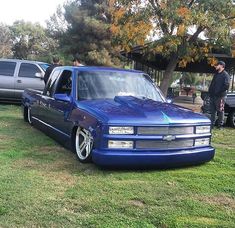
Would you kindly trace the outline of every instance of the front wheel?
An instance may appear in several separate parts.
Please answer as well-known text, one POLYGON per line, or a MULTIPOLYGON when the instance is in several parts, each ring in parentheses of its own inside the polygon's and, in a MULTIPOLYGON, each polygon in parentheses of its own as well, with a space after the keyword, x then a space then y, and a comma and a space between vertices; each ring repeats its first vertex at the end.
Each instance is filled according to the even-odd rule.
POLYGON ((235 127, 235 110, 231 111, 228 115, 228 121, 227 119, 228 126, 233 127, 235 127))
POLYGON ((78 127, 76 131, 75 140, 75 151, 79 161, 83 163, 86 163, 91 162, 92 157, 93 139, 90 132, 83 128, 78 127))

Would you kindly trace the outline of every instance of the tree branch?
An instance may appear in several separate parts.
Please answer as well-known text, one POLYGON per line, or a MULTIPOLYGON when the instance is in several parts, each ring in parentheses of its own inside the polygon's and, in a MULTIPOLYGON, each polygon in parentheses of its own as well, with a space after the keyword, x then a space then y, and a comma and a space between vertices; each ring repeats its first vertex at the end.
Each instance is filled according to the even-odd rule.
POLYGON ((188 39, 188 42, 195 42, 199 35, 205 28, 206 27, 200 26, 199 26, 195 33, 188 39))
POLYGON ((191 0, 191 1, 188 5, 189 8, 191 8, 191 7, 195 1, 196 0, 191 0))
POLYGON ((163 16, 160 9, 160 6, 157 1, 153 0, 151 0, 149 1, 154 10, 155 11, 158 18, 159 24, 164 34, 169 34, 169 33, 168 29, 167 24, 162 21, 162 16, 163 16))
POLYGON ((170 35, 172 35, 174 31, 175 27, 175 23, 173 21, 170 28, 170 35))
POLYGON ((230 17, 226 18, 223 20, 228 20, 235 19, 235 16, 230 17))

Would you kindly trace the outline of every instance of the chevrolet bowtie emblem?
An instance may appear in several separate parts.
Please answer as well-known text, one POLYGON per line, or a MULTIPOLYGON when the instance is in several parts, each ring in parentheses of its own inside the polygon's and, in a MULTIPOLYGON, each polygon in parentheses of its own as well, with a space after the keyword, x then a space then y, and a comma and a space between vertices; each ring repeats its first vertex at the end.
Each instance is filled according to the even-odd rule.
POLYGON ((163 140, 168 141, 176 140, 174 139, 177 138, 173 135, 165 135, 164 137, 163 135, 163 140))

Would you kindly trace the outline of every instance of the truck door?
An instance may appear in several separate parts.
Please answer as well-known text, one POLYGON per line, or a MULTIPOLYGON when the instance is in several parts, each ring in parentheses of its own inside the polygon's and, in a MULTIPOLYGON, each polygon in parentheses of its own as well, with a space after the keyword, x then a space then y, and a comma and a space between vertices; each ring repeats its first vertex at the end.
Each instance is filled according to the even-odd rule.
POLYGON ((14 88, 14 77, 16 69, 16 62, 12 61, 0 61, 0 99, 3 100, 9 100, 14 99, 15 95, 14 88))
POLYGON ((65 101, 57 100, 54 98, 54 94, 63 94, 69 96, 67 97, 71 97, 72 87, 72 71, 68 70, 64 70, 61 74, 57 80, 55 89, 52 94, 49 103, 48 113, 47 113, 50 124, 52 126, 57 130, 64 133, 68 135, 70 134, 70 128, 72 124, 72 123, 68 121, 70 112, 71 112, 71 102, 65 101))
POLYGON ((40 95, 39 96, 38 102, 34 105, 34 113, 31 114, 33 115, 39 119, 42 123, 46 124, 50 124, 49 121, 49 109, 51 101, 52 100, 53 100, 52 96, 53 96, 55 90, 57 78, 58 78, 62 70, 55 68, 51 74, 49 79, 44 89, 42 94, 40 95))
POLYGON ((20 66, 18 74, 18 77, 15 78, 15 95, 17 99, 21 99, 22 94, 24 90, 24 89, 28 88, 38 90, 43 90, 45 86, 44 82, 42 78, 40 78, 40 75, 43 75, 43 71, 35 64, 31 63, 21 63, 20 66))

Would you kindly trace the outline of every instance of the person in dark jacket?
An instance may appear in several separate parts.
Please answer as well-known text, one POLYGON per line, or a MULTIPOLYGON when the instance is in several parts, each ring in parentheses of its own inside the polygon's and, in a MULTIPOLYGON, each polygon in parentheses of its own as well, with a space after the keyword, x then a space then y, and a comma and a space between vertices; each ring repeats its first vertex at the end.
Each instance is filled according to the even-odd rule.
POLYGON ((55 67, 61 66, 59 58, 54 56, 52 60, 53 60, 53 64, 47 68, 45 73, 44 78, 45 86, 49 78, 51 73, 55 67))
POLYGON ((72 62, 73 60, 73 66, 85 66, 81 63, 80 58, 78 54, 76 54, 73 59, 72 62))
POLYGON ((229 74, 225 71, 225 62, 221 61, 218 61, 217 66, 216 64, 215 68, 217 72, 213 77, 213 78, 209 87, 210 104, 211 114, 211 119, 212 129, 214 125, 216 118, 216 113, 218 113, 218 127, 219 129, 223 126, 224 122, 224 111, 225 99, 227 94, 227 90, 229 89, 230 82, 230 78, 229 74))

